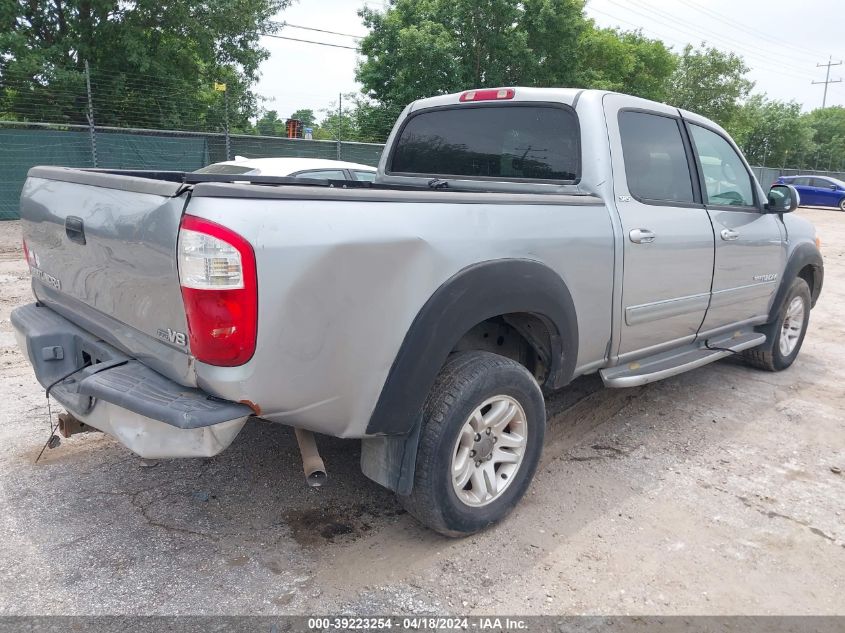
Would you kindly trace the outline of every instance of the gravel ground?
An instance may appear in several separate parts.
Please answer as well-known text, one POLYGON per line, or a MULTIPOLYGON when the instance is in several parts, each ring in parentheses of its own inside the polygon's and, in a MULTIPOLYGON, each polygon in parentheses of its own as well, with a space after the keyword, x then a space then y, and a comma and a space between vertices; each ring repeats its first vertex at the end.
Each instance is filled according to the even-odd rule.
POLYGON ((827 279, 799 360, 789 371, 771 375, 728 360, 642 388, 605 390, 594 376, 580 380, 548 401, 550 424, 542 467, 521 506, 502 525, 466 540, 447 540, 418 526, 385 491, 359 474, 357 442, 319 438, 331 481, 324 489, 305 487, 293 435, 286 427, 250 422, 229 450, 212 459, 144 461, 99 432, 74 436, 33 464, 48 434, 46 398, 13 341, 9 311, 30 300, 29 279, 20 251, 18 222, 0 222, 0 531, 0 614, 369 614, 407 612, 486 614, 845 614, 845 394, 841 361, 845 349, 845 216, 833 210, 800 210, 816 224, 823 241, 827 279))

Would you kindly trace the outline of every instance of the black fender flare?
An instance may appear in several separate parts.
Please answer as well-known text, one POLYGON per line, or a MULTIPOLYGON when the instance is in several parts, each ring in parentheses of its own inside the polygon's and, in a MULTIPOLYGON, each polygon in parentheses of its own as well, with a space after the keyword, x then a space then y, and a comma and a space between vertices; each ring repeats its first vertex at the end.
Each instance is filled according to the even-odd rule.
POLYGON ((780 307, 792 282, 798 275, 801 270, 807 266, 812 266, 813 274, 813 285, 811 295, 811 306, 815 305, 821 291, 824 275, 824 269, 822 255, 814 243, 804 242, 797 245, 790 256, 781 278, 781 282, 771 306, 769 316, 769 323, 773 323, 777 318, 780 307))
POLYGON ((395 358, 367 427, 367 435, 404 435, 412 431, 431 386, 450 353, 463 335, 476 325, 489 318, 510 313, 531 313, 544 320, 550 332, 551 346, 551 365, 547 384, 557 389, 572 380, 578 351, 578 325, 574 303, 570 292, 560 275, 544 264, 528 259, 501 259, 477 263, 461 270, 441 285, 426 302, 416 316, 395 358))

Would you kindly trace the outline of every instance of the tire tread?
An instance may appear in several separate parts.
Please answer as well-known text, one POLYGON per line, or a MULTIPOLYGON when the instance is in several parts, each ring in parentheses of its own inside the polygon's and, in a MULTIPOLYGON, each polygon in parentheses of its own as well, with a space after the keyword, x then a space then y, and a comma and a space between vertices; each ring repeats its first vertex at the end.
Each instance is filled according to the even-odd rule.
POLYGON ((438 465, 435 456, 440 438, 448 421, 450 410, 472 383, 486 373, 516 366, 529 377, 531 373, 518 363, 505 357, 488 352, 478 351, 469 351, 456 354, 449 358, 439 373, 426 399, 423 410, 423 427, 418 447, 414 485, 410 495, 398 497, 407 512, 428 527, 446 536, 465 536, 469 532, 452 529, 448 526, 441 511, 434 487, 434 470, 438 465))

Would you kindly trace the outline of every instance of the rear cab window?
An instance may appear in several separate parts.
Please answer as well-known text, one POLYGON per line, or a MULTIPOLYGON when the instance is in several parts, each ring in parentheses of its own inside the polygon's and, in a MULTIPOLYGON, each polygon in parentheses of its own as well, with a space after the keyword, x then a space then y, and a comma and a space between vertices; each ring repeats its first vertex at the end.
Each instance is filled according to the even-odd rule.
POLYGON ((580 176, 580 134, 577 116, 570 106, 529 102, 513 103, 501 104, 443 107, 421 111, 410 116, 401 128, 393 147, 388 170, 391 175, 451 177, 505 181, 533 181, 575 184, 580 176))

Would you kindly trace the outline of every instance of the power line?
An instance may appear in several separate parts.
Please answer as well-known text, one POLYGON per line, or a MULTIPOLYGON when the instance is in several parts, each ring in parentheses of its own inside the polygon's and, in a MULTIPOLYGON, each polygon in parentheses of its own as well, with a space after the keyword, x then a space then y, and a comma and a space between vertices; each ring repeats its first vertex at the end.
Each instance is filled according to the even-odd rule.
POLYGON ((328 30, 312 27, 305 26, 292 24, 288 22, 283 22, 281 23, 275 23, 282 27, 288 27, 305 30, 318 32, 348 37, 355 39, 362 39, 366 36, 362 36, 345 33, 328 30))
POLYGON ((838 66, 843 64, 842 60, 835 63, 832 62, 832 56, 829 56, 829 61, 825 64, 818 63, 816 67, 826 67, 826 77, 825 81, 812 81, 811 84, 815 85, 820 84, 824 84, 824 91, 823 96, 822 109, 826 108, 826 99, 829 84, 842 82, 842 78, 835 80, 830 80, 830 68, 833 66, 838 66))
POLYGON ((322 42, 291 37, 268 33, 259 33, 263 36, 278 39, 287 40, 324 46, 353 50, 360 52, 359 47, 322 42))
POLYGON ((620 4, 615 0, 608 0, 611 4, 627 10, 645 19, 655 21, 671 28, 680 28, 664 21, 669 20, 680 26, 687 34, 720 44, 725 47, 736 50, 749 58, 758 60, 755 64, 765 67, 770 63, 778 63, 778 67, 769 66, 769 68, 780 73, 790 74, 783 68, 789 68, 798 73, 802 73, 797 78, 804 78, 804 68, 791 65, 783 61, 771 58, 774 56, 781 56, 785 59, 793 59, 783 54, 771 52, 764 54, 749 46, 739 45, 730 36, 722 37, 714 35, 711 31, 702 30, 697 26, 679 18, 674 15, 653 7, 637 6, 648 13, 644 15, 625 5, 620 4))
POLYGON ((727 16, 707 7, 697 5, 689 0, 680 0, 681 3, 694 10, 719 21, 721 25, 730 27, 742 33, 746 37, 750 37, 767 41, 777 45, 780 48, 790 48, 798 53, 810 58, 816 58, 819 53, 780 38, 758 31, 751 31, 743 27, 734 24, 735 19, 727 16))
MULTIPOLYGON (((746 50, 738 46, 733 42, 714 37, 712 33, 699 31, 694 27, 668 14, 662 14, 667 18, 682 26, 672 25, 657 16, 663 12, 652 9, 651 12, 658 14, 645 15, 627 6, 619 4, 613 0, 607 0, 612 4, 634 14, 644 21, 657 23, 675 30, 693 38, 700 38, 705 41, 710 41, 723 47, 736 49, 740 54, 755 60, 754 65, 759 68, 800 79, 805 79, 804 71, 793 66, 786 65, 778 67, 767 64, 768 58, 746 50), (794 70, 786 70, 790 67, 794 70), (796 71, 803 74, 798 75, 796 71)), ((662 40, 667 39, 657 32, 635 25, 638 29, 651 34, 662 40)), ((591 8, 591 10, 605 15, 615 20, 625 22, 614 15, 591 8)))

